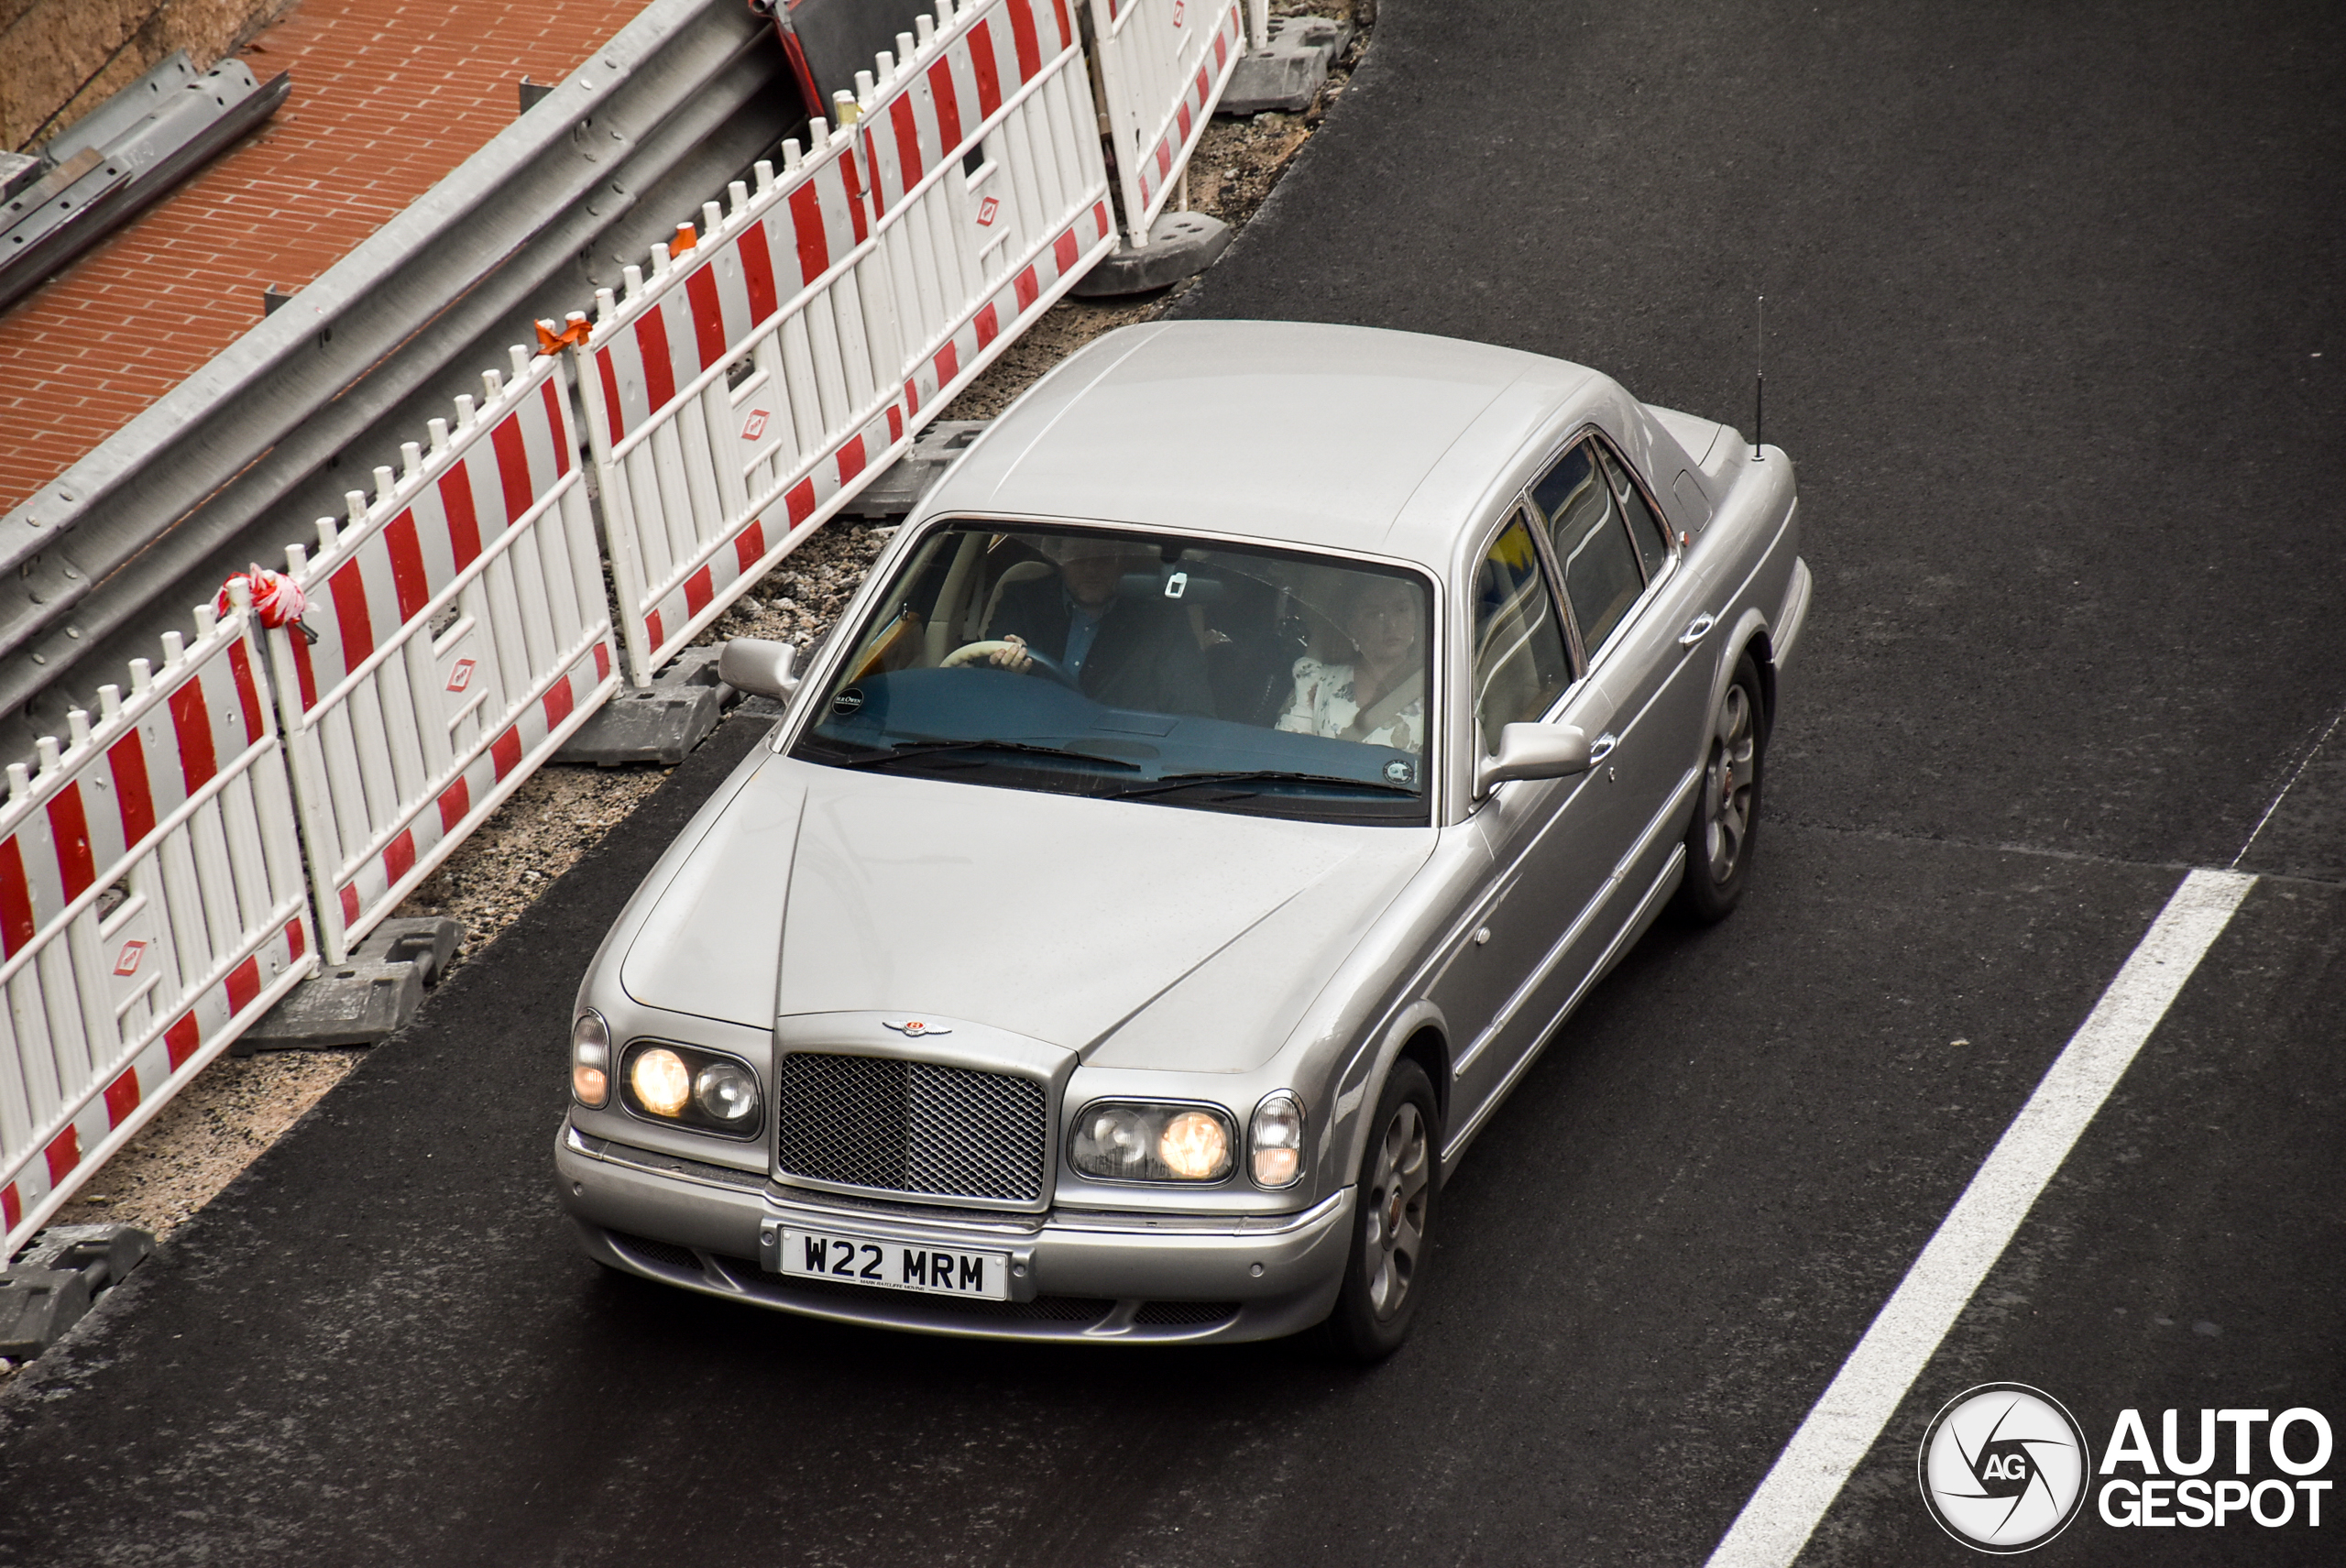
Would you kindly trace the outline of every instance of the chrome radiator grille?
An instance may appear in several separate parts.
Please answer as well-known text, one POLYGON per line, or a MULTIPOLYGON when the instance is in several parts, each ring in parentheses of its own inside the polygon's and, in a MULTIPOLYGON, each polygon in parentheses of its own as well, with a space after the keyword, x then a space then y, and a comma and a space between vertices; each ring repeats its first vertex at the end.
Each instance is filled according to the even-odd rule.
POLYGON ((778 1092, 778 1168, 782 1173, 831 1183, 905 1193, 1032 1202, 1043 1195, 1047 1143, 1047 1095, 1043 1084, 1021 1077, 882 1058, 794 1051, 781 1061, 778 1092))

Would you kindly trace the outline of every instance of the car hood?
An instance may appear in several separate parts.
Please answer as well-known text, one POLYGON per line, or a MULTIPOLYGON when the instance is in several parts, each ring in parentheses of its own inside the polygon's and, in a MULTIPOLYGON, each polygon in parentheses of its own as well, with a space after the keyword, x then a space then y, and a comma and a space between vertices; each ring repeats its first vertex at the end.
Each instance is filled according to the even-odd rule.
POLYGON ((679 863, 624 954, 621 983, 642 1004, 766 1027, 778 1015, 878 1011, 967 1019, 1091 1054, 1149 1011, 1146 1037, 1168 1042, 1150 1065, 1238 1071, 1277 1047, 1281 1014, 1297 1014, 1431 850, 1431 829, 1346 827, 866 773, 775 758, 762 765, 679 863), (1255 1007, 1219 986, 1181 982, 1221 970, 1255 987, 1275 976, 1255 1007), (1197 1013, 1212 1032, 1196 1044, 1166 1013, 1197 1013))

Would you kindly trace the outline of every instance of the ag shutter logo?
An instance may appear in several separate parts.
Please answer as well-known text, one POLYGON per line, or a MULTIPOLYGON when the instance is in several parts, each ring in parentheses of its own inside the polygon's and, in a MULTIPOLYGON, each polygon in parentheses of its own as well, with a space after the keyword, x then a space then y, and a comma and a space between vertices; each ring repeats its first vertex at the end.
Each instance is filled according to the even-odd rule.
POLYGON ((2039 1389, 2014 1383, 1996 1383, 1968 1389, 1944 1407, 1926 1431, 1918 1457, 1918 1477, 1924 1498, 1935 1520, 1955 1539, 1985 1553, 2012 1554, 2030 1551, 2058 1536, 2082 1509, 2092 1468, 2083 1430, 2059 1402, 2039 1389))

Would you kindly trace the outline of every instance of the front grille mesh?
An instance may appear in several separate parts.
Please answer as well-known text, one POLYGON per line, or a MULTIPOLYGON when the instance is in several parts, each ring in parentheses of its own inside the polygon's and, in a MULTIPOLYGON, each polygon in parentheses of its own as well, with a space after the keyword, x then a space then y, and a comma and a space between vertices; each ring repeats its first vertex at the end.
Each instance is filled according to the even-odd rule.
POLYGON ((794 1051, 782 1059, 778 1094, 778 1166, 782 1173, 843 1185, 927 1195, 1032 1202, 1042 1197, 1047 1149, 1047 1094, 1044 1085, 1025 1078, 893 1058, 794 1051))

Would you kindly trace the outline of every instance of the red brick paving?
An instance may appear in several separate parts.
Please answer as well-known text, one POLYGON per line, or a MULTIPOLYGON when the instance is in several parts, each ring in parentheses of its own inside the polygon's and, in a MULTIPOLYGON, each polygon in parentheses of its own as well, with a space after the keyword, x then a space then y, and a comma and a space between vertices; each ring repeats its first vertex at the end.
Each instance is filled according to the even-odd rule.
POLYGON ((242 55, 262 81, 290 69, 291 95, 270 121, 37 292, 0 315, 0 513, 12 510, 258 323, 265 287, 299 288, 323 272, 514 120, 519 78, 558 82, 633 17, 642 0, 304 0, 242 55))

